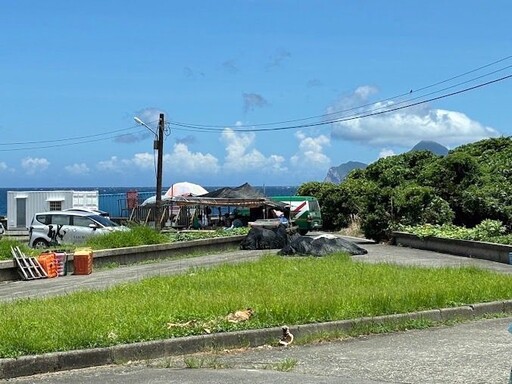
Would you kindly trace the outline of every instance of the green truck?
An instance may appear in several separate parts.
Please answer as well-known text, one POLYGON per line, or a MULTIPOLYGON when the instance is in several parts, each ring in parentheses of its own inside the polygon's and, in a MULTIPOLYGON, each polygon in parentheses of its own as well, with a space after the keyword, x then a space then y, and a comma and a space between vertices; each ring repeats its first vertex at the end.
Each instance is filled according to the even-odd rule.
POLYGON ((321 230, 323 225, 320 207, 317 198, 310 196, 273 196, 269 198, 273 201, 284 203, 289 211, 289 220, 292 226, 296 226, 300 235, 305 235, 308 231, 317 230, 321 230))

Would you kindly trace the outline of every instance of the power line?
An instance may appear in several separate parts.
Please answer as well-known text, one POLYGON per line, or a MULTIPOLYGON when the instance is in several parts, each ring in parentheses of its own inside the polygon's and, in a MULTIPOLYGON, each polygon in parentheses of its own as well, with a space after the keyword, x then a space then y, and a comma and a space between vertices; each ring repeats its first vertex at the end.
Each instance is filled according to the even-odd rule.
MULTIPOLYGON (((508 79, 511 75, 506 76, 470 87, 458 91, 412 103, 410 102, 469 83, 511 68, 511 65, 495 70, 465 81, 432 92, 385 106, 379 107, 379 109, 368 112, 361 112, 350 115, 307 124, 291 125, 281 127, 257 128, 261 127, 303 121, 323 117, 336 116, 355 110, 359 110, 387 102, 441 85, 476 72, 512 58, 511 55, 472 70, 406 93, 371 103, 354 107, 347 109, 326 114, 274 123, 266 123, 247 126, 231 127, 235 131, 252 132, 275 131, 297 129, 325 125, 358 119, 392 112, 452 96, 479 88, 508 79)), ((139 129, 138 125, 127 128, 119 129, 97 134, 48 140, 4 143, 0 143, 0 147, 11 146, 25 146, 20 148, 0 149, 0 152, 43 149, 86 144, 121 137, 116 133, 139 129), (27 146, 25 145, 37 144, 37 146, 27 146), (45 143, 53 144, 40 146, 45 143)), ((166 123, 177 130, 199 132, 219 132, 227 128, 225 126, 190 124, 170 121, 166 123)))
MULTIPOLYGON (((58 139, 45 140, 31 141, 20 142, 0 143, 0 146, 17 145, 25 145, 30 144, 47 143, 62 142, 69 141, 78 140, 96 137, 104 136, 119 132, 125 132, 128 130, 138 129, 140 132, 144 132, 137 126, 134 127, 126 128, 111 131, 97 134, 83 136, 58 139)), ((102 140, 104 139, 100 139, 98 140, 93 140, 90 142, 102 140)), ((117 137, 121 135, 116 135, 111 137, 117 137)), ((90 141, 85 141, 88 142, 90 141)))
MULTIPOLYGON (((27 150, 32 150, 62 147, 63 146, 72 146, 103 141, 107 139, 115 139, 121 135, 113 135, 111 136, 74 142, 62 144, 45 145, 43 146, 39 145, 30 147, 25 147, 5 149, 0 149, 0 152, 5 152, 27 150)), ((75 140, 72 138, 67 138, 69 139, 51 140, 37 141, 33 141, 22 143, 16 143, 16 145, 36 144, 41 143, 61 142, 67 140, 75 140)), ((91 135, 82 137, 83 138, 91 137, 95 137, 106 134, 91 135)), ((4 145, 10 145, 8 144, 1 144, 4 145)))
MULTIPOLYGON (((276 122, 253 124, 250 127, 257 127, 264 126, 285 124, 314 119, 323 118, 330 116, 352 111, 359 109, 370 107, 370 106, 394 100, 406 96, 423 91, 468 75, 508 60, 512 58, 512 55, 510 55, 490 63, 451 77, 447 79, 436 82, 432 84, 415 89, 398 95, 383 99, 370 103, 335 112, 318 115, 302 118, 276 122)), ((198 128, 219 128, 223 129, 227 125, 210 125, 187 123, 177 121, 173 122, 171 120, 171 124, 183 127, 198 128)), ((512 67, 511 65, 478 77, 476 79, 484 77, 512 67)), ((461 83, 463 84, 473 80, 468 81, 461 83)))
MULTIPOLYGON (((499 69, 453 85, 422 95, 395 103, 393 105, 400 105, 432 95, 470 83, 480 79, 503 71, 512 68, 512 64, 508 66, 499 69)), ((226 126, 201 126, 191 125, 173 122, 170 123, 173 125, 183 127, 180 129, 187 128, 191 131, 204 131, 215 132, 226 128, 226 126)), ((386 101, 392 100, 392 98, 388 98, 380 101, 358 106, 352 108, 334 112, 330 114, 323 115, 321 117, 339 115, 346 112, 363 109, 363 108, 381 104, 386 101)), ((230 127, 235 131, 259 131, 253 127, 259 127, 263 125, 251 125, 251 129, 244 126, 230 127)), ((345 117, 356 117, 366 112, 361 112, 345 117)), ((446 81, 435 83, 438 84, 445 83, 446 81)), ((431 88, 429 87, 425 87, 422 89, 431 88)), ((263 124, 267 126, 271 124, 263 124)), ((428 103, 428 100, 423 101, 428 103)), ((380 107, 381 109, 386 107, 380 107)))
MULTIPOLYGON (((512 77, 512 74, 493 80, 460 90, 439 96, 409 104, 388 109, 361 114, 314 123, 280 127, 266 128, 240 129, 230 128, 235 131, 252 132, 277 131, 307 128, 312 127, 344 122, 383 114, 393 112, 404 109, 409 108, 426 103, 442 99, 483 87, 495 83, 503 81, 512 77)), ((207 131, 209 129, 203 129, 207 131)), ((171 124, 178 125, 173 123, 171 124)))

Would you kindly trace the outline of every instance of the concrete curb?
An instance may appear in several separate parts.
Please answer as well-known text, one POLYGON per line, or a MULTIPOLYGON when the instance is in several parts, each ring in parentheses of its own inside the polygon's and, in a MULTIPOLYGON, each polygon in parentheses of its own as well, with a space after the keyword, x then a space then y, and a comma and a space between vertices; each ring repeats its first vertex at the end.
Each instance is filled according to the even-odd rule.
POLYGON ((392 237, 395 245, 451 254, 471 258, 475 258, 498 262, 506 264, 512 264, 512 246, 508 245, 484 242, 464 240, 441 238, 432 236, 421 238, 413 234, 402 232, 393 232, 392 237))
MULTIPOLYGON (((275 344, 281 335, 281 327, 204 335, 119 345, 110 347, 59 352, 13 358, 0 359, 0 379, 7 379, 24 376, 120 363, 136 360, 143 360, 175 355, 180 355, 214 349, 244 347, 255 347, 267 344, 275 344)), ((369 317, 339 321, 291 326, 290 330, 294 335, 296 340, 310 335, 340 331, 347 332, 362 327, 377 324, 390 324, 406 320, 416 320, 423 319, 438 322, 453 320, 468 320, 491 314, 512 314, 512 300, 476 304, 451 308, 446 308, 385 316, 369 317)))

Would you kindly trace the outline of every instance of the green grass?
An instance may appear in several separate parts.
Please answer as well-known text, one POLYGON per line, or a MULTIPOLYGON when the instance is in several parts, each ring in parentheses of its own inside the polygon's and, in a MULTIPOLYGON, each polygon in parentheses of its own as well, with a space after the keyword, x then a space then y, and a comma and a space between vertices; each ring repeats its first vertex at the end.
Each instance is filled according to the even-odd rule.
POLYGON ((19 247, 21 251, 27 255, 37 255, 41 252, 37 251, 36 253, 34 249, 29 248, 26 242, 21 242, 18 240, 6 237, 0 239, 0 260, 12 260, 13 256, 11 252, 11 247, 19 247))
POLYGON ((89 238, 83 246, 89 247, 96 250, 101 249, 107 249, 145 245, 162 244, 169 243, 202 239, 223 237, 243 234, 247 234, 248 230, 247 228, 238 229, 237 231, 227 231, 223 230, 211 231, 196 231, 186 232, 182 231, 162 232, 160 233, 149 227, 141 225, 131 226, 131 231, 117 231, 105 235, 89 238))
POLYGON ((381 264, 372 265, 352 261, 347 255, 339 254, 321 258, 286 258, 275 256, 267 256, 256 262, 219 266, 209 269, 193 269, 182 275, 150 278, 137 283, 119 285, 104 291, 71 293, 65 296, 43 299, 26 299, 0 304, 0 358, 47 352, 106 346, 117 344, 191 335, 204 334, 205 330, 215 332, 320 322, 416 311, 473 303, 507 299, 512 298, 512 277, 474 268, 440 268, 432 269, 381 264), (254 308, 255 316, 250 321, 235 324, 225 321, 227 313, 247 307, 254 308), (168 328, 167 323, 185 323, 191 321, 188 326, 168 328))
POLYGON ((294 369, 298 362, 297 359, 291 358, 287 358, 283 360, 276 363, 273 363, 265 365, 264 368, 270 370, 275 370, 283 372, 289 372, 294 369))
MULTIPOLYGON (((240 235, 246 235, 250 228, 238 228, 228 231, 223 230, 211 231, 177 232, 164 232, 160 233, 149 227, 141 225, 136 225, 131 227, 131 231, 118 231, 99 236, 90 237, 84 244, 63 244, 50 249, 63 249, 67 252, 72 253, 77 248, 84 247, 88 247, 94 250, 109 249, 147 245, 162 244, 203 239, 224 237, 240 235)), ((0 260, 12 260, 11 246, 19 246, 22 251, 27 255, 38 256, 42 251, 29 248, 26 242, 5 237, 0 240, 0 260)))
POLYGON ((107 249, 145 245, 161 244, 170 242, 169 237, 165 234, 156 231, 152 228, 140 225, 132 226, 130 231, 116 231, 103 235, 90 237, 82 246, 90 247, 95 250, 102 249, 107 249))

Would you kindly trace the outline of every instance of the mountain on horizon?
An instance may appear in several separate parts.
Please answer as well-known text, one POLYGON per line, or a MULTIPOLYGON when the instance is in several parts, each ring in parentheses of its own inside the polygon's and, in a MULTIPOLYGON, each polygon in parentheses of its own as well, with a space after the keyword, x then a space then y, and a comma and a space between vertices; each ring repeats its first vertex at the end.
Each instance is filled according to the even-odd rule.
MULTIPOLYGON (((364 169, 369 165, 364 163, 355 161, 350 161, 335 167, 331 167, 328 171, 327 175, 324 180, 324 182, 341 183, 352 170, 357 169, 364 169)), ((414 151, 427 150, 437 155, 444 156, 448 154, 449 150, 442 145, 434 141, 422 140, 415 145, 409 152, 414 151)))
POLYGON ((422 150, 428 150, 437 155, 439 155, 444 156, 448 154, 449 150, 444 146, 434 141, 423 140, 419 142, 409 151, 422 150))
POLYGON ((326 178, 323 180, 326 182, 339 183, 344 180, 347 175, 354 169, 365 169, 367 166, 367 164, 360 162, 354 161, 350 161, 340 165, 336 167, 331 167, 328 172, 326 178))

